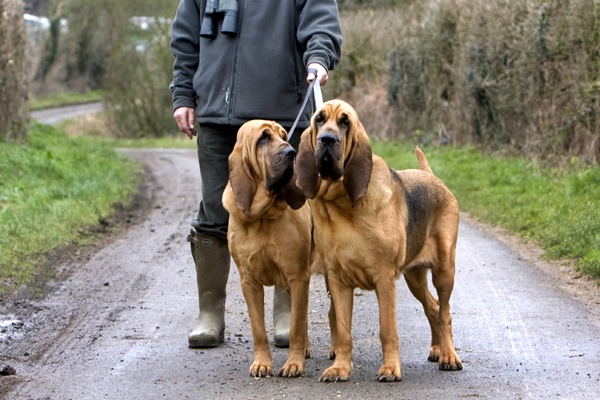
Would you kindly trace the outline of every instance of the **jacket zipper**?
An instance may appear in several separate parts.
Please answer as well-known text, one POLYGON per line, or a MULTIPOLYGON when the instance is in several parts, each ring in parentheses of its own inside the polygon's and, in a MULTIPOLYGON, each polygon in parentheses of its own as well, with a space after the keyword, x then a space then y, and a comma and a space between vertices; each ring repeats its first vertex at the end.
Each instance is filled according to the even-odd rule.
POLYGON ((292 6, 293 8, 292 19, 292 25, 294 29, 290 31, 290 36, 289 34, 290 42, 290 47, 294 70, 296 90, 299 103, 302 103, 303 99, 300 85, 301 75, 299 68, 295 50, 297 45, 296 40, 296 35, 298 23, 298 18, 297 13, 296 2, 294 1, 292 6))
MULTIPOLYGON (((238 58, 239 40, 236 40, 233 55, 233 63, 231 73, 230 81, 230 85, 226 91, 225 101, 227 105, 227 124, 230 125, 232 124, 232 119, 234 104, 233 98, 233 94, 235 78, 237 76, 236 72, 238 65, 238 58)), ((238 35, 241 35, 243 13, 243 9, 245 5, 245 1, 239 0, 238 5, 239 14, 238 15, 238 35)))

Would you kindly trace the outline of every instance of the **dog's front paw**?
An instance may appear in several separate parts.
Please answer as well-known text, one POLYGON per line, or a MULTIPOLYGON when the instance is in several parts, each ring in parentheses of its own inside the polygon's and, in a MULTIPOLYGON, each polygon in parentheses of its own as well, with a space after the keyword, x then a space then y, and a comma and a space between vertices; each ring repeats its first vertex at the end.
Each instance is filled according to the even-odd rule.
POLYGON ((304 372, 304 364, 300 363, 292 362, 288 360, 284 366, 280 370, 278 374, 281 377, 294 378, 303 376, 304 372))
POLYGON ((378 382, 396 382, 402 380, 402 374, 400 365, 388 366, 384 365, 379 369, 378 374, 378 382))
POLYGON ((462 370, 463 368, 461 360, 454 350, 450 351, 442 351, 439 358, 439 369, 445 371, 455 371, 462 370))
POLYGON ((312 354, 312 349, 310 340, 308 336, 308 334, 307 333, 305 337, 304 348, 304 355, 305 359, 310 359, 312 354))
POLYGON ((311 346, 309 343, 308 345, 305 349, 305 359, 310 359, 312 351, 311 346))
POLYGON ((440 346, 436 345, 431 347, 428 359, 428 361, 434 362, 438 362, 440 370, 449 371, 453 371, 462 370, 463 368, 461 360, 453 348, 444 349, 440 346))
POLYGON ((441 350, 439 345, 432 345, 430 349, 428 359, 429 362, 438 362, 441 350))
POLYGON ((254 378, 258 378, 271 376, 275 375, 273 373, 272 364, 268 363, 265 363, 257 362, 256 361, 251 365, 250 370, 250 375, 254 378))
POLYGON ((333 366, 326 369, 321 376, 319 380, 321 382, 343 382, 348 381, 350 373, 350 368, 338 367, 333 366))

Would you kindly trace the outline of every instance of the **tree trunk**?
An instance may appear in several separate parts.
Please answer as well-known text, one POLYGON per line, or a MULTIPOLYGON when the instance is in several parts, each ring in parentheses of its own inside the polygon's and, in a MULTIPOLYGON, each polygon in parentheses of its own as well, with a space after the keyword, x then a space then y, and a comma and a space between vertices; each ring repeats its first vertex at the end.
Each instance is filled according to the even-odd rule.
POLYGON ((26 49, 27 45, 25 23, 23 18, 24 8, 22 0, 0 0, 0 138, 13 141, 17 141, 25 137, 28 128, 29 114, 27 106, 27 76, 25 72, 26 60, 26 49))

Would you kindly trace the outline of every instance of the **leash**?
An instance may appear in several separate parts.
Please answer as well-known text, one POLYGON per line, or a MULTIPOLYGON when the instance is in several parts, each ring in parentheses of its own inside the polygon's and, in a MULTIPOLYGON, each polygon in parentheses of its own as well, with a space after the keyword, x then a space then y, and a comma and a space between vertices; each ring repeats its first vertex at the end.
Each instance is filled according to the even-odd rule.
POLYGON ((315 74, 315 78, 309 85, 305 98, 291 129, 288 134, 288 142, 289 142, 293 134, 301 116, 307 104, 310 97, 311 93, 314 93, 315 101, 315 108, 319 108, 323 103, 323 98, 322 93, 318 79, 317 74, 317 70, 313 68, 309 68, 307 72, 315 74))

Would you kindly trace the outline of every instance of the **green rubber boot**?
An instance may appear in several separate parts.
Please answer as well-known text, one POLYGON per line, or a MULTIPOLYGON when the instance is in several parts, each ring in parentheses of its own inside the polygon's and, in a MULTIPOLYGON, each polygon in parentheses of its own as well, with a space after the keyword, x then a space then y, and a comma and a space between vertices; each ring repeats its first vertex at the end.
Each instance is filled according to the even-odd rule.
POLYGON ((274 287, 273 302, 274 341, 275 347, 282 348, 289 348, 289 343, 290 324, 291 316, 291 300, 286 290, 274 287))
POLYGON ((199 322, 188 337, 188 344, 190 348, 207 348, 216 347, 224 341, 225 322, 224 318, 226 295, 226 288, 230 267, 230 255, 226 240, 215 236, 198 233, 193 229, 187 239, 191 244, 191 250, 196 268, 199 304, 199 322))

